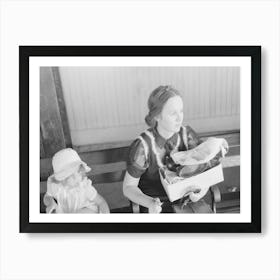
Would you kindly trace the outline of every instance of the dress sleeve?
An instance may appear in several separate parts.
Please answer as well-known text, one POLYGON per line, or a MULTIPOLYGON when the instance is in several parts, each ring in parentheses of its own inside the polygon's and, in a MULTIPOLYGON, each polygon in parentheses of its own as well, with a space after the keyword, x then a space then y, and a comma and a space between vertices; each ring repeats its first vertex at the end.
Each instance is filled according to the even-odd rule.
POLYGON ((59 191, 61 187, 59 183, 55 182, 53 177, 51 176, 50 176, 47 181, 47 193, 48 195, 56 198, 59 191))
POLYGON ((194 130, 189 126, 187 126, 186 129, 187 139, 188 145, 188 149, 192 149, 194 148, 203 142, 194 130))
POLYGON ((85 186, 86 195, 87 199, 89 199, 91 201, 95 199, 97 195, 97 190, 93 187, 92 182, 91 180, 87 179, 85 186))
POLYGON ((149 166, 147 157, 144 146, 141 140, 140 139, 136 139, 130 146, 127 160, 127 171, 132 177, 136 178, 140 178, 141 176, 149 166))

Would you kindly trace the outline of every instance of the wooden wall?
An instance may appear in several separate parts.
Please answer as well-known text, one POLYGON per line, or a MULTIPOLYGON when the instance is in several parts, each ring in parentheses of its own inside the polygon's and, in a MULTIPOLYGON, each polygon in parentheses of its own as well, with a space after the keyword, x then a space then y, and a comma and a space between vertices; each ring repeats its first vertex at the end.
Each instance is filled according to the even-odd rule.
POLYGON ((184 101, 184 118, 185 124, 191 124, 197 132, 222 131, 239 129, 239 96, 240 92, 239 67, 59 67, 68 116, 70 129, 73 145, 78 146, 99 143, 131 140, 146 128, 144 118, 147 112, 147 100, 151 91, 159 85, 171 84, 182 93, 184 101))

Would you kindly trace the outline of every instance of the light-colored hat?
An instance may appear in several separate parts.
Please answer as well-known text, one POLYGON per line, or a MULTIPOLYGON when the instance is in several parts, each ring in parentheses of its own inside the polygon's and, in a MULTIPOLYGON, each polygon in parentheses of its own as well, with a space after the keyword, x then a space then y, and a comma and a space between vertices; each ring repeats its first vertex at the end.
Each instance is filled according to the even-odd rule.
POLYGON ((88 172, 92 169, 84 162, 83 162, 76 151, 70 148, 66 148, 59 151, 53 156, 52 163, 54 174, 55 179, 59 181, 63 180, 75 172, 80 165, 84 167, 86 172, 88 172))

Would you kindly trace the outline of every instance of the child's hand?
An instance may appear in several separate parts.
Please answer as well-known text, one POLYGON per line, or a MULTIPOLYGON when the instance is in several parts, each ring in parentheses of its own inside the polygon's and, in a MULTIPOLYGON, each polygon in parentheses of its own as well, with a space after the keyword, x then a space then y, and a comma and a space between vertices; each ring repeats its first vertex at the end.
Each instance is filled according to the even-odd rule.
POLYGON ((162 206, 161 208, 162 203, 159 198, 153 198, 152 203, 151 202, 149 209, 148 207, 149 213, 156 213, 156 214, 161 212, 162 210, 162 206))
POLYGON ((108 205, 104 198, 99 194, 97 194, 93 201, 98 207, 99 209, 99 213, 104 214, 110 213, 110 210, 108 205))
POLYGON ((51 212, 55 211, 57 205, 54 200, 52 196, 51 196, 46 193, 44 196, 43 201, 46 206, 46 213, 53 213, 51 212))

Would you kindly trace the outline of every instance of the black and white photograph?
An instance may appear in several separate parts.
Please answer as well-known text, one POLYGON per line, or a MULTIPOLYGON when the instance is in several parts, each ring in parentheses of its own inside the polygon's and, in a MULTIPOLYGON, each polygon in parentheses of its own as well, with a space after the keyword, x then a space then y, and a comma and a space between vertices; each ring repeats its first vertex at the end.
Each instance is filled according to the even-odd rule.
POLYGON ((142 213, 175 213, 178 208, 187 213, 240 212, 240 106, 239 102, 240 88, 240 67, 41 67, 40 72, 40 155, 41 163, 40 170, 41 190, 41 212, 52 213, 77 213, 93 209, 93 213, 109 213, 109 206, 112 213, 133 212, 129 205, 138 204, 142 213), (94 199, 73 197, 69 191, 62 195, 64 189, 68 190, 79 184, 73 180, 74 186, 69 185, 64 180, 73 174, 81 165, 89 181, 85 180, 83 184, 89 184, 92 188, 88 195, 95 197, 95 191, 103 197, 103 203, 98 206, 94 199), (222 197, 219 188, 225 187, 223 200, 204 202, 204 197, 217 183, 217 196, 222 197), (197 176, 218 165, 220 169, 202 179, 197 176), (225 201, 228 194, 232 194, 231 198, 225 201), (60 182, 66 186, 61 189, 60 182), (185 182, 188 177, 192 182, 185 182))
MULTIPOLYGON (((259 231, 260 183, 257 179, 260 162, 253 166, 250 158, 260 159, 260 122, 251 127, 252 114, 259 114, 260 88, 257 78, 260 74, 260 47, 154 47, 60 47, 20 46, 21 68, 29 70, 29 122, 21 125, 21 132, 25 135, 24 125, 29 125, 29 145, 31 178, 28 186, 21 181, 22 205, 28 205, 29 221, 40 231, 67 231, 67 226, 72 223, 70 231, 147 232, 159 231, 176 232, 201 231, 218 232, 259 231), (25 188, 29 188, 29 196, 26 195, 25 188)), ((22 168, 28 168, 27 158, 22 158, 22 168)), ((27 89, 21 73, 21 91, 27 89)), ((23 118, 27 113, 25 105, 21 103, 23 118)), ((26 210, 21 206, 22 218, 26 210)))
POLYGON ((0 248, 0 279, 60 280, 152 280, 280 280, 280 245, 280 125, 280 0, 224 0, 174 0, 128 1, 122 0, 90 1, 65 0, 61 1, 22 1, 1 0, 0 5, 0 248))

